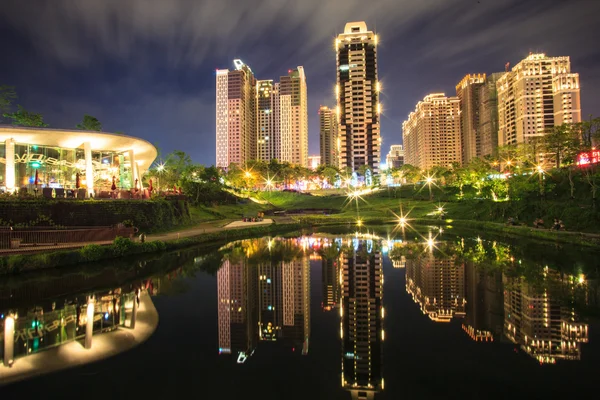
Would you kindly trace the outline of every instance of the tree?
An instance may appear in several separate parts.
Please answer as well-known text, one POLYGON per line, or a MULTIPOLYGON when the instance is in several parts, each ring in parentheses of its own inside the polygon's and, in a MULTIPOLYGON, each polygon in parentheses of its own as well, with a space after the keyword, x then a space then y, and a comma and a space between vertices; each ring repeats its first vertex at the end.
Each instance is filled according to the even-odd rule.
POLYGON ((550 128, 543 138, 543 145, 544 151, 547 155, 551 155, 554 160, 555 167, 559 168, 564 164, 569 165, 573 163, 581 146, 579 138, 579 134, 572 124, 563 124, 550 128))
POLYGON ((13 86, 1 85, 0 88, 0 112, 4 114, 10 111, 10 109, 13 100, 17 98, 17 96, 13 86))
POLYGON ((98 119, 92 116, 85 114, 82 122, 76 126, 79 129, 90 131, 102 131, 102 125, 98 119))
POLYGON ((24 109, 24 106, 18 105, 18 110, 12 113, 6 113, 2 115, 6 118, 13 119, 13 125, 19 126, 32 127, 46 127, 50 125, 44 123, 42 115, 37 113, 30 112, 24 109))
POLYGON ((413 184, 419 181, 421 177, 421 172, 419 168, 415 166, 409 164, 405 164, 399 169, 402 171, 403 175, 409 183, 413 183, 413 184))

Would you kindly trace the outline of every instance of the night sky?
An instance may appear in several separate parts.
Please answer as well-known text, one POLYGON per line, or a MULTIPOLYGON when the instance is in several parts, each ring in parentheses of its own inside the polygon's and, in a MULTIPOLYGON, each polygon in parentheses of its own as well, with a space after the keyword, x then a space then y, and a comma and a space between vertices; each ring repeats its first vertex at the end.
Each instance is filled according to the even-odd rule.
POLYGON ((420 99, 433 91, 455 95, 455 85, 466 73, 503 71, 506 61, 514 65, 531 52, 543 52, 552 56, 571 56, 572 71, 580 74, 583 116, 600 115, 600 23, 600 1, 596 0, 327 0, 221 0, 215 1, 153 0, 0 0, 0 84, 16 85, 20 103, 30 110, 42 113, 51 127, 74 128, 85 113, 95 116, 102 122, 105 131, 119 131, 144 138, 159 146, 163 154, 177 149, 187 151, 197 163, 214 164, 215 157, 215 69, 232 67, 232 60, 239 57, 252 68, 258 79, 277 79, 291 68, 302 64, 307 74, 310 154, 319 154, 317 112, 320 105, 334 105, 335 66, 334 39, 348 21, 366 20, 369 29, 379 34, 378 60, 384 113, 382 120, 383 157, 391 144, 401 143, 401 125, 420 99))

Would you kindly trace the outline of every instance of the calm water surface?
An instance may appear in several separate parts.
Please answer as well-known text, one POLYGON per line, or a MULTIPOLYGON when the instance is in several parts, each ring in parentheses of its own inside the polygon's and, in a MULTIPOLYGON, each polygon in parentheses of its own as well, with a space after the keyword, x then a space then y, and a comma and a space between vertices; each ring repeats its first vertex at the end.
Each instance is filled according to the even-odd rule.
POLYGON ((18 311, 15 363, 66 341, 82 337, 81 312, 90 293, 97 297, 95 333, 127 328, 136 291, 149 291, 160 318, 158 329, 145 343, 127 352, 96 363, 43 376, 0 388, 0 393, 7 398, 32 398, 51 394, 65 398, 185 398, 338 399, 363 398, 541 398, 562 393, 586 398, 586 389, 596 390, 600 362, 598 314, 598 254, 579 247, 445 232, 433 228, 423 234, 362 234, 358 235, 315 233, 299 237, 272 237, 239 241, 209 248, 200 248, 102 266, 92 265, 76 272, 52 272, 20 277, 3 277, 0 283, 0 312, 18 311))

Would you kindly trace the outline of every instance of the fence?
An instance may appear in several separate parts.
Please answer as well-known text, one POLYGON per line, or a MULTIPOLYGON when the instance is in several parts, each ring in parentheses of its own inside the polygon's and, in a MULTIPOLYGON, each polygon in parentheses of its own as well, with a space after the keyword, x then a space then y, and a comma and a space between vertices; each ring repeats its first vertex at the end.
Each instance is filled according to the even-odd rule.
POLYGON ((61 248, 74 247, 78 244, 90 242, 111 242, 117 237, 133 237, 135 228, 131 227, 92 227, 88 228, 82 227, 75 229, 44 229, 46 230, 21 228, 4 229, 0 230, 0 250, 9 250, 17 252, 33 248, 50 246, 54 248, 61 248))

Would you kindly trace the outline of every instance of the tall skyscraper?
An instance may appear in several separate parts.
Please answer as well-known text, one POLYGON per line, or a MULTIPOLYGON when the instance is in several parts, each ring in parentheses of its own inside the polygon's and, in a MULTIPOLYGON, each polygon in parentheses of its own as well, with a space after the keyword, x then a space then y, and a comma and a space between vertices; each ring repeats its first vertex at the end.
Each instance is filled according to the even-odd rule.
POLYGON ((383 323, 385 312, 383 308, 383 280, 382 257, 381 252, 373 242, 369 240, 353 239, 351 243, 353 248, 343 250, 340 256, 340 267, 342 271, 341 325, 342 351, 342 386, 351 392, 352 397, 358 399, 372 399, 377 391, 382 390, 384 385, 383 377, 382 344, 385 338, 383 323))
POLYGON ((486 78, 486 74, 467 74, 456 86, 456 95, 460 100, 460 121, 462 148, 462 163, 467 164, 472 159, 481 156, 481 146, 480 123, 479 107, 480 101, 480 88, 485 82, 486 78))
POLYGON ((531 54, 497 80, 498 98, 499 130, 498 141, 500 146, 527 142, 532 138, 543 136, 548 129, 559 124, 581 122, 579 75, 575 73, 571 73, 569 57, 549 57, 544 54, 531 54))
POLYGON ((404 164, 404 159, 405 155, 403 145, 391 145, 390 150, 386 157, 386 164, 388 169, 397 168, 401 168, 404 164))
POLYGON ((340 168, 350 167, 355 171, 363 165, 368 165, 374 174, 378 174, 381 154, 380 121, 381 106, 379 102, 379 93, 380 87, 377 74, 377 37, 372 31, 368 31, 365 22, 350 22, 345 25, 344 33, 339 34, 335 42, 337 66, 337 81, 336 90, 340 143, 340 168))
POLYGON ((339 163, 338 130, 337 117, 334 110, 326 106, 321 106, 319 110, 320 134, 320 147, 321 163, 330 166, 338 167, 339 163))
MULTIPOLYGON (((282 76, 280 80, 281 96, 290 96, 291 116, 291 121, 290 125, 291 133, 291 146, 288 151, 292 152, 289 160, 291 163, 308 167, 308 120, 307 97, 307 88, 305 72, 303 66, 299 66, 295 69, 289 70, 287 76, 282 76)), ((285 155, 282 161, 289 161, 285 155)))
POLYGON ((410 113, 409 117, 403 124, 403 141, 405 152, 405 163, 424 169, 429 169, 435 166, 451 167, 453 163, 461 163, 462 159, 460 132, 460 101, 458 97, 447 97, 443 94, 430 94, 417 104, 415 111, 410 113))
POLYGON ((216 167, 227 168, 232 162, 241 165, 247 161, 256 158, 256 96, 255 92, 256 80, 249 66, 245 65, 241 60, 237 59, 234 62, 235 69, 231 71, 227 69, 216 70, 216 167))
POLYGON ((480 145, 479 157, 490 156, 494 154, 498 146, 498 105, 497 80, 505 73, 492 73, 491 75, 487 75, 484 83, 479 88, 479 123, 480 145))

